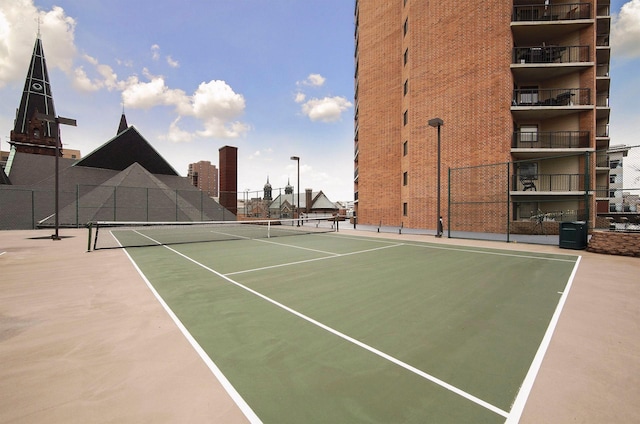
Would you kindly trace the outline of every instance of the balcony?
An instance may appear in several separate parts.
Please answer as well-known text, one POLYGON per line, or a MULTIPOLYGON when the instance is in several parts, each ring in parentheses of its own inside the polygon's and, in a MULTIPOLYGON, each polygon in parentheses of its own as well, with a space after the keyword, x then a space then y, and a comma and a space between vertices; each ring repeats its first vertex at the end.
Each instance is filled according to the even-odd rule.
POLYGON ((512 63, 511 68, 516 79, 524 81, 542 80, 559 77, 570 73, 582 71, 593 65, 590 61, 590 50, 589 46, 541 46, 523 47, 517 47, 513 49, 512 63))
MULTIPOLYGON (((516 45, 533 45, 563 38, 576 31, 586 28, 594 22, 590 3, 572 3, 552 5, 544 5, 541 1, 536 4, 518 5, 513 7, 511 28, 516 45)), ((534 0, 529 3, 534 3, 534 0)))
POLYGON ((512 175, 511 194, 534 195, 546 194, 571 195, 584 195, 585 191, 585 178, 583 174, 537 174, 532 176, 518 175, 512 175))
POLYGON ((540 4, 518 5, 513 7, 512 22, 528 22, 551 21, 571 20, 592 19, 591 3, 567 3, 565 4, 548 5, 540 4))
POLYGON ((514 90, 511 109, 514 116, 518 119, 546 119, 594 109, 591 98, 591 90, 587 88, 559 88, 549 89, 524 88, 514 90))
POLYGON ((589 131, 558 131, 536 132, 518 132, 513 133, 513 139, 512 148, 523 149, 573 149, 588 148, 590 143, 590 135, 589 131))

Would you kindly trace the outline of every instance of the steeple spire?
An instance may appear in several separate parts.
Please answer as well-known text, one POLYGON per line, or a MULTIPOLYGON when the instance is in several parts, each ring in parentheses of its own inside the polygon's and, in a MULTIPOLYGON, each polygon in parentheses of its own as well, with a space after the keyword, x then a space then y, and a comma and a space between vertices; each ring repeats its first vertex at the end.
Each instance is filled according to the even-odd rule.
POLYGON ((118 130, 116 135, 117 135, 128 129, 128 126, 124 110, 124 103, 121 117, 119 124, 118 130))
POLYGON ((36 112, 56 116, 46 63, 41 40, 38 34, 34 47, 29 68, 27 74, 20 105, 17 111, 13 130, 10 135, 10 143, 19 151, 38 154, 55 155, 55 148, 57 137, 57 128, 56 123, 40 121, 35 116, 36 112))

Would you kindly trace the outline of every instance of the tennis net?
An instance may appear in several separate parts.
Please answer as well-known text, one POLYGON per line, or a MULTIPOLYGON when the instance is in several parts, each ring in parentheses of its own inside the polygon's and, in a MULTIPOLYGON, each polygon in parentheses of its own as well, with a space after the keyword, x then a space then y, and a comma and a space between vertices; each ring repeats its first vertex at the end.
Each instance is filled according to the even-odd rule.
POLYGON ((177 222, 134 222, 98 221, 89 223, 88 251, 102 249, 136 247, 235 240, 267 238, 308 234, 334 232, 338 231, 339 217, 325 217, 321 218, 307 217, 298 219, 231 221, 177 222))

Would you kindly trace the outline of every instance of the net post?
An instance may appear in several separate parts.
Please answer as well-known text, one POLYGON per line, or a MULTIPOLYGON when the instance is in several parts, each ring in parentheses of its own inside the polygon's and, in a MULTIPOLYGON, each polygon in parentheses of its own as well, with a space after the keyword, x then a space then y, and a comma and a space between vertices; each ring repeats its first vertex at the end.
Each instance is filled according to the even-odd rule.
POLYGON ((88 232, 88 237, 87 252, 91 252, 91 248, 92 230, 92 222, 90 222, 87 224, 88 232))
POLYGON ((268 220, 267 223, 267 238, 270 238, 271 220, 268 220))
POLYGON ((99 229, 99 225, 96 221, 96 228, 94 242, 93 249, 94 251, 96 250, 98 235, 99 229))

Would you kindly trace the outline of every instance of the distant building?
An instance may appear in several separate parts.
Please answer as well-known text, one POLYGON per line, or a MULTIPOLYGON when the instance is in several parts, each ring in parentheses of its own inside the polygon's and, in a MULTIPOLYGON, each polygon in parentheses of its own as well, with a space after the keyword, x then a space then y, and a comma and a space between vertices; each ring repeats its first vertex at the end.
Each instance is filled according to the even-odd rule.
POLYGON ((207 193, 209 197, 218 197, 218 169, 208 161, 200 161, 198 162, 189 164, 187 177, 192 185, 207 193))
POLYGON ((37 112, 55 115, 41 41, 38 36, 27 76, 25 87, 9 142, 11 149, 0 172, 0 229, 22 229, 53 226, 55 222, 64 227, 80 227, 91 221, 164 221, 236 220, 236 216, 189 183, 188 179, 179 175, 171 166, 133 126, 128 126, 123 112, 116 135, 82 159, 78 150, 63 149, 58 159, 55 154, 57 135, 55 127, 37 118, 37 112), (57 219, 54 204, 56 161, 59 166, 59 205, 57 219))
POLYGON ((219 149, 219 163, 220 169, 219 188, 220 186, 219 200, 221 205, 231 211, 234 215, 237 214, 237 147, 229 146, 225 146, 219 149))

